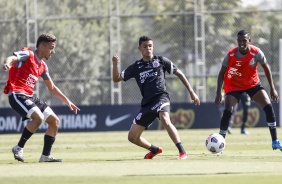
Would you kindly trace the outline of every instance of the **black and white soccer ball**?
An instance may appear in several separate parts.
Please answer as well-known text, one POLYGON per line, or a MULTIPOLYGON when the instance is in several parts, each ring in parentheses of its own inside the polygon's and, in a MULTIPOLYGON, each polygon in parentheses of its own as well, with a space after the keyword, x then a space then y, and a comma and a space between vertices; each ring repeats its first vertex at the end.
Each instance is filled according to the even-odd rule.
POLYGON ((210 134, 207 138, 205 144, 206 144, 206 148, 212 153, 216 154, 222 152, 224 149, 226 145, 226 144, 225 140, 223 136, 217 133, 212 133, 214 134, 210 134))

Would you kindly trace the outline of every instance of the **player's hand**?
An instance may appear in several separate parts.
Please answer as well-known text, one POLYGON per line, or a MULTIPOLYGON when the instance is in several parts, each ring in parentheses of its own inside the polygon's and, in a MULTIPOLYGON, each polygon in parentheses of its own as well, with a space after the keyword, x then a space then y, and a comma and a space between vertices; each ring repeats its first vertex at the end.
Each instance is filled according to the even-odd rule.
POLYGON ((279 101, 279 97, 277 92, 274 88, 273 90, 270 90, 270 92, 271 98, 273 102, 278 103, 279 101))
POLYGON ((215 100, 215 104, 218 106, 222 103, 223 99, 221 92, 220 94, 217 94, 215 100))
POLYGON ((3 67, 2 67, 4 71, 8 71, 11 67, 9 64, 5 63, 4 63, 3 67))
POLYGON ((116 55, 115 54, 112 58, 112 61, 114 65, 117 65, 120 61, 119 57, 116 55))
POLYGON ((194 93, 192 93, 191 95, 190 93, 192 103, 194 103, 196 105, 200 105, 200 100, 198 96, 194 93))
POLYGON ((71 109, 76 115, 79 110, 80 112, 80 109, 75 105, 71 102, 69 104, 70 111, 71 109))

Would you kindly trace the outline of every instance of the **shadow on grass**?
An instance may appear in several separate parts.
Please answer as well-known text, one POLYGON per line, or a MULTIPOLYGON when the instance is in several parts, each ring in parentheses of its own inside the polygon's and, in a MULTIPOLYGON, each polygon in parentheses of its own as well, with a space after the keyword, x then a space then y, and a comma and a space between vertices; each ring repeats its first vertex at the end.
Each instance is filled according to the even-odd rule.
POLYGON ((199 175, 208 175, 206 176, 211 175, 232 175, 249 174, 259 174, 264 173, 265 175, 265 172, 247 172, 249 173, 243 172, 220 172, 216 173, 182 173, 176 174, 178 173, 166 174, 147 174, 141 175, 143 174, 137 175, 124 175, 128 177, 146 176, 161 176, 159 177, 168 176, 185 176, 189 175, 191 176, 196 175, 194 176, 199 175))

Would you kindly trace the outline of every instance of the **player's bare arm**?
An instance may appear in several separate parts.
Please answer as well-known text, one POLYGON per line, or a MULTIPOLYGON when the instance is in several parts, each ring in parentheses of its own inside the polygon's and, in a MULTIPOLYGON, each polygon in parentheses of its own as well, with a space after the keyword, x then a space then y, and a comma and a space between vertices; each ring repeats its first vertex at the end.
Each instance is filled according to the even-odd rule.
POLYGON ((59 88, 55 86, 52 80, 44 80, 44 82, 48 88, 51 93, 59 99, 64 102, 69 106, 70 110, 72 110, 76 115, 79 110, 80 112, 80 109, 75 105, 63 94, 59 88))
POLYGON ((224 76, 227 67, 223 66, 222 66, 220 71, 218 75, 217 84, 217 88, 215 102, 216 105, 220 105, 222 102, 222 91, 224 76))
POLYGON ((196 105, 200 105, 200 100, 198 96, 196 94, 192 88, 185 75, 178 69, 177 69, 174 74, 178 77, 187 89, 189 91, 190 95, 191 98, 193 103, 196 105))
POLYGON ((268 63, 263 64, 260 66, 262 66, 266 77, 270 86, 270 95, 272 100, 277 103, 279 102, 279 96, 275 88, 275 84, 274 86, 271 70, 269 65, 268 64, 268 63))
POLYGON ((115 54, 112 58, 113 67, 112 71, 113 79, 114 82, 118 82, 123 80, 123 79, 120 74, 118 70, 118 65, 120 62, 120 60, 118 56, 116 55, 115 54))
POLYGON ((12 64, 18 61, 18 58, 15 56, 11 56, 7 57, 4 61, 3 66, 3 70, 6 71, 7 71, 11 68, 12 64))

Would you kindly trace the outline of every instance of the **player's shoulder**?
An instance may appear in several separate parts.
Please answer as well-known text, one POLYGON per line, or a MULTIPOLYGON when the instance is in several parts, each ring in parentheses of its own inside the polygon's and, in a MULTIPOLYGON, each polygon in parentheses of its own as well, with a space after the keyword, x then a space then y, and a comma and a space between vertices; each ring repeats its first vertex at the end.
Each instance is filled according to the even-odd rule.
POLYGON ((21 52, 27 53, 29 55, 34 55, 34 51, 27 47, 22 47, 21 50, 21 52))
POLYGON ((142 59, 138 59, 140 60, 136 60, 133 64, 131 64, 131 66, 134 65, 135 66, 139 65, 143 63, 142 59))
POLYGON ((173 62, 172 61, 166 57, 164 56, 159 55, 155 55, 153 60, 155 60, 162 64, 169 63, 173 62))
POLYGON ((250 52, 257 54, 257 53, 262 52, 260 48, 253 45, 250 45, 250 52))

